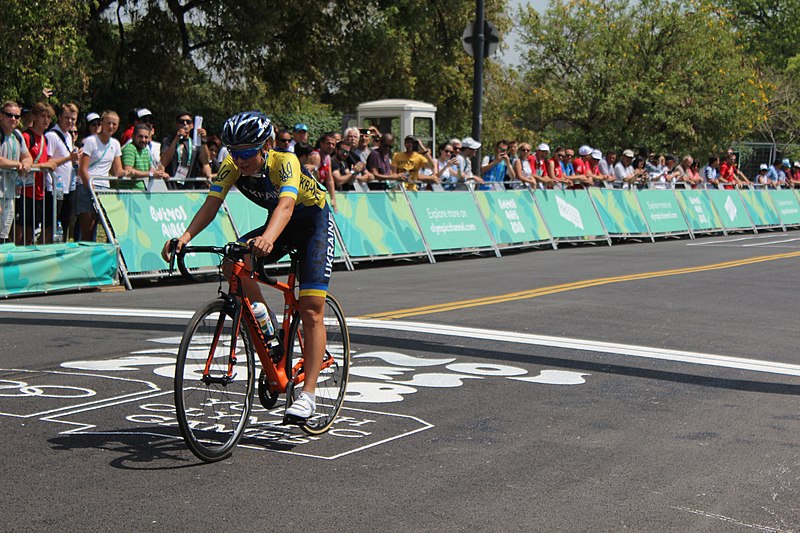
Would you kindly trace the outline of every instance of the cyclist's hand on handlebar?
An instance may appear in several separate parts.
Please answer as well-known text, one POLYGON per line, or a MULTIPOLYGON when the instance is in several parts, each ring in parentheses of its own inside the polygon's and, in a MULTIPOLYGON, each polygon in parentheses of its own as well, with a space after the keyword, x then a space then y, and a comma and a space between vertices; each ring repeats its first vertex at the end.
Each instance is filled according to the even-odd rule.
POLYGON ((184 245, 188 244, 188 239, 184 239, 184 236, 177 239, 174 250, 171 249, 172 245, 172 240, 167 240, 162 250, 161 255, 165 262, 170 263, 173 253, 176 253, 182 249, 184 245))
POLYGON ((254 252, 256 256, 263 256, 268 254, 273 250, 274 244, 262 236, 258 236, 248 242, 252 245, 254 252))

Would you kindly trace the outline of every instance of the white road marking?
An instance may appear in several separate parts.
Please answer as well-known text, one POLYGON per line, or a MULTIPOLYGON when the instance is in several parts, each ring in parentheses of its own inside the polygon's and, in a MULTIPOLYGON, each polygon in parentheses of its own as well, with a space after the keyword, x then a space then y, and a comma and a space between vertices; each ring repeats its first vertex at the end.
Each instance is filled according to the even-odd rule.
POLYGON ((708 512, 700 510, 682 507, 673 507, 674 509, 722 521, 731 524, 755 530, 776 533, 790 533, 796 530, 789 530, 779 529, 774 527, 755 524, 749 524, 733 518, 718 514, 708 512))
POLYGON ((788 239, 772 241, 760 243, 742 245, 742 247, 770 246, 784 243, 795 242, 800 240, 800 238, 791 238, 793 239, 788 239))
MULTIPOLYGON (((456 337, 562 348, 591 352, 633 356, 642 358, 745 370, 763 373, 796 376, 800 376, 800 365, 755 359, 659 348, 582 339, 560 337, 455 326, 402 321, 387 321, 351 318, 347 320, 349 327, 422 333, 427 333, 442 337, 456 337)), ((92 315, 101 318, 108 316, 126 317, 187 318, 194 314, 189 311, 175 311, 159 309, 88 308, 10 304, 0 304, 0 312, 43 314, 80 315, 92 315)))

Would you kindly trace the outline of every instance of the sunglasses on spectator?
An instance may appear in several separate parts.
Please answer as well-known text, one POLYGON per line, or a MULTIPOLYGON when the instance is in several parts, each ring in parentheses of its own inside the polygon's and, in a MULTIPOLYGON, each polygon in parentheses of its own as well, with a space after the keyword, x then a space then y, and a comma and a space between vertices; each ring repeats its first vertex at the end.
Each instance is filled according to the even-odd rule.
POLYGON ((445 149, 441 151, 444 153, 452 154, 454 152, 451 150, 445 149))
POLYGON ((282 143, 288 143, 292 141, 291 137, 289 138, 277 138, 276 141, 282 143))
POLYGON ((524 152, 530 152, 530 149, 526 148, 521 148, 517 151, 524 152))
POLYGON ((561 158, 565 157, 565 154, 561 153, 557 153, 556 156, 561 158))
POLYGON ((350 151, 348 150, 340 149, 339 151, 341 155, 345 156, 349 156, 350 155, 350 151))
POLYGON ((235 161, 237 159, 242 160, 246 160, 251 158, 258 154, 260 150, 260 147, 252 147, 254 148, 237 149, 229 148, 229 152, 231 156, 235 161))
POLYGON ((189 119, 182 119, 177 121, 178 124, 187 125, 192 124, 193 121, 189 119))
POLYGON ((4 115, 9 118, 15 119, 16 120, 20 119, 21 115, 7 112, 3 112, 3 116, 4 115))

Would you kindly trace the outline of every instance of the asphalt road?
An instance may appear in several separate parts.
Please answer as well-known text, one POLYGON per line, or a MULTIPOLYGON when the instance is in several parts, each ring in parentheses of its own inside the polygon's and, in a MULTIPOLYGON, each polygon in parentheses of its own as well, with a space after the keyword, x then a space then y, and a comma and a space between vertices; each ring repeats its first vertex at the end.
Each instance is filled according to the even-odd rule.
POLYGON ((185 448, 173 423, 171 371, 177 344, 191 311, 215 296, 217 284, 139 283, 134 291, 74 293, 0 301, 2 368, 0 372, 4 530, 161 531, 205 530, 410 531, 800 531, 800 452, 799 431, 800 356, 797 351, 797 290, 800 232, 774 233, 603 246, 563 246, 557 251, 527 251, 496 257, 441 258, 437 264, 397 263, 335 273, 332 287, 349 317, 354 354, 351 382, 343 415, 331 432, 318 438, 275 425, 280 413, 256 409, 252 433, 228 461, 203 465, 185 448))

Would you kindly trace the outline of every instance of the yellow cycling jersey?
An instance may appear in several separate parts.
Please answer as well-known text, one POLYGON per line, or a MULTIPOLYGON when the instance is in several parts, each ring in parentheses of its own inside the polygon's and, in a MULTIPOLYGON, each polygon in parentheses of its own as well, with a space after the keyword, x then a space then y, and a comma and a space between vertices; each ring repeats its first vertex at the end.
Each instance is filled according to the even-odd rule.
POLYGON ((272 212, 281 197, 292 197, 296 203, 293 217, 311 214, 323 209, 326 205, 325 188, 300 165, 299 161, 293 152, 287 150, 273 149, 267 152, 261 174, 254 176, 242 176, 230 154, 224 161, 210 188, 209 195, 223 200, 233 185, 251 201, 272 212))

